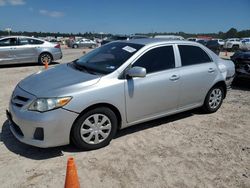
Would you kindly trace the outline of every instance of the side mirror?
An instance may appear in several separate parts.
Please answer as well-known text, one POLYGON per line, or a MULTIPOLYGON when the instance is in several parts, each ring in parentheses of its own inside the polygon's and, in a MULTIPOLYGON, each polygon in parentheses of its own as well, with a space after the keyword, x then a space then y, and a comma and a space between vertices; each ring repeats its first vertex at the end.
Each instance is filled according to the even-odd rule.
POLYGON ((128 71, 127 69, 126 75, 130 77, 145 77, 146 75, 146 69, 142 67, 134 67, 130 68, 128 71))

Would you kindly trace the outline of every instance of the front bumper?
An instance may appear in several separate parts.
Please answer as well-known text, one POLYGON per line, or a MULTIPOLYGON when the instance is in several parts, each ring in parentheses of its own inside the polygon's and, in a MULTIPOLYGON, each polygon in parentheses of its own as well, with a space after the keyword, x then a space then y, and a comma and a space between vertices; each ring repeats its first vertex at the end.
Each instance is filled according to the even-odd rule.
POLYGON ((235 74, 234 76, 228 77, 227 77, 225 82, 226 82, 227 89, 231 89, 231 86, 233 81, 235 77, 235 74))
POLYGON ((70 132, 73 122, 77 118, 78 114, 73 112, 68 111, 62 108, 42 113, 38 112, 27 111, 21 110, 15 106, 10 103, 9 109, 6 113, 10 123, 10 130, 18 140, 29 145, 44 148, 59 146, 66 145, 70 143, 70 132))

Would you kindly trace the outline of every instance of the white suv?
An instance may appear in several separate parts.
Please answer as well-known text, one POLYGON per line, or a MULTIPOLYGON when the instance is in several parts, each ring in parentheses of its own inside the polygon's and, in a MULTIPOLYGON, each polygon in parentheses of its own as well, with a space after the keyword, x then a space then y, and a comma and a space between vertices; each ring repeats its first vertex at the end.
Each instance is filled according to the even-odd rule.
POLYGON ((243 38, 241 41, 241 43, 239 47, 241 50, 250 50, 250 38, 243 38))
POLYGON ((227 39, 225 42, 224 47, 223 45, 224 49, 231 51, 231 50, 234 51, 238 50, 241 43, 239 38, 229 38, 231 39, 227 39))

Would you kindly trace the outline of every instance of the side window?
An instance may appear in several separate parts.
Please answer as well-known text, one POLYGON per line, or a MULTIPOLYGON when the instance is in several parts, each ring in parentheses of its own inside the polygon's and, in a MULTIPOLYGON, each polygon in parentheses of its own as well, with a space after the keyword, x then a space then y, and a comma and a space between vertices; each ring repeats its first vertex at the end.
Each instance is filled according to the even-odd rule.
POLYGON ((0 40, 0 46, 13 46, 17 45, 17 39, 15 38, 8 38, 6 39, 0 40))
POLYGON ((19 45, 25 45, 29 44, 29 42, 27 38, 19 38, 19 45))
POLYGON ((39 40, 33 39, 29 39, 29 44, 43 44, 44 42, 39 40))
POLYGON ((204 63, 211 62, 211 60, 210 58, 204 50, 197 46, 181 45, 178 46, 179 49, 181 58, 182 66, 185 66, 199 64, 204 63))
POLYGON ((133 66, 138 66, 146 68, 147 73, 151 73, 164 70, 173 68, 175 67, 175 63, 173 47, 171 46, 167 46, 163 47, 159 47, 151 50, 147 52, 134 63, 133 66))

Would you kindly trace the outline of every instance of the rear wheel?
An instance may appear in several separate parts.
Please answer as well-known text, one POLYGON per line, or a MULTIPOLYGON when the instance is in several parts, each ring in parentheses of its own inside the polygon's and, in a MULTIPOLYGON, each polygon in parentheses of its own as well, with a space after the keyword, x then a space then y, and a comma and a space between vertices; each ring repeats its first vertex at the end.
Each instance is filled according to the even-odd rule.
POLYGON ((75 44, 74 43, 73 48, 77 49, 75 48, 78 48, 78 46, 79 45, 75 44))
POLYGON ((52 58, 51 54, 47 53, 43 53, 39 56, 39 60, 38 60, 40 64, 45 64, 47 62, 49 65, 51 63, 53 59, 52 58))
POLYGON ((71 134, 71 138, 73 142, 78 148, 83 149, 91 150, 100 148, 105 146, 108 145, 116 133, 117 129, 117 124, 118 124, 116 115, 115 114, 111 109, 105 107, 101 107, 88 111, 89 112, 83 114, 77 119, 72 128, 71 134))
POLYGON ((210 90, 207 95, 204 103, 203 108, 206 113, 212 113, 217 111, 220 107, 223 101, 224 95, 225 94, 224 89, 220 86, 216 86, 211 89, 210 90))

